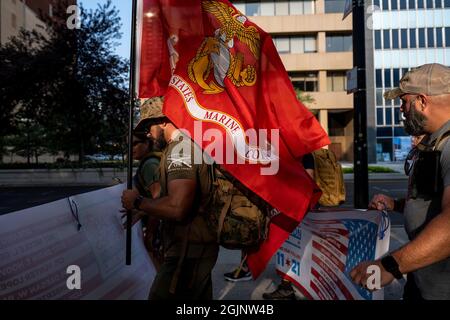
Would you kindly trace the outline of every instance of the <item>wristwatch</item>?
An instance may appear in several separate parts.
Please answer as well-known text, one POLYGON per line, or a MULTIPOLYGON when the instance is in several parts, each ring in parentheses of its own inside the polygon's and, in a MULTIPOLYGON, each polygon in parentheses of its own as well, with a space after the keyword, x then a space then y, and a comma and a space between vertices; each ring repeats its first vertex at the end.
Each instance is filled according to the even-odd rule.
POLYGON ((138 210, 140 210, 140 206, 144 198, 144 197, 140 195, 135 199, 134 204, 134 208, 138 210))
POLYGON ((403 274, 400 272, 398 263, 392 255, 389 255, 381 259, 381 263, 385 270, 392 274, 396 279, 401 279, 403 278, 403 274))

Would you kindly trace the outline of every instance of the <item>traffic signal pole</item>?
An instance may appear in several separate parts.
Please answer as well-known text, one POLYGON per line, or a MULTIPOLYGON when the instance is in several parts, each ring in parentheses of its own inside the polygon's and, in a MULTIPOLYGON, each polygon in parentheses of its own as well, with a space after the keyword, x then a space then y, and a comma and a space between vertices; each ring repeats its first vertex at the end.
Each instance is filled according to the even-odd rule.
POLYGON ((367 136, 367 101, 366 78, 365 41, 365 26, 366 22, 365 15, 365 0, 354 0, 352 13, 353 35, 353 64, 357 69, 358 89, 354 94, 354 208, 364 209, 368 207, 368 159, 367 136))

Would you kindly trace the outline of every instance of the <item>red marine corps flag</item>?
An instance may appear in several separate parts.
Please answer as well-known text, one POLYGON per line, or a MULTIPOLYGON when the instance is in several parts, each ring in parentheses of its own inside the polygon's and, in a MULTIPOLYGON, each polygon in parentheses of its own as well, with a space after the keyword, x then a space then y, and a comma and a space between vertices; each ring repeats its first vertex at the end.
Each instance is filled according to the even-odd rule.
POLYGON ((268 239, 263 243, 258 252, 251 254, 248 259, 248 264, 255 278, 261 273, 272 256, 302 219, 305 214, 318 200, 320 193, 312 179, 307 175, 300 162, 303 155, 329 144, 329 139, 311 112, 298 101, 292 85, 270 36, 249 20, 225 0, 140 0, 138 10, 138 62, 139 98, 165 95, 164 112, 177 127, 187 129, 195 141, 226 170, 261 198, 278 210, 271 220, 268 239), (218 140, 211 137, 211 132, 221 133, 225 139, 218 140))

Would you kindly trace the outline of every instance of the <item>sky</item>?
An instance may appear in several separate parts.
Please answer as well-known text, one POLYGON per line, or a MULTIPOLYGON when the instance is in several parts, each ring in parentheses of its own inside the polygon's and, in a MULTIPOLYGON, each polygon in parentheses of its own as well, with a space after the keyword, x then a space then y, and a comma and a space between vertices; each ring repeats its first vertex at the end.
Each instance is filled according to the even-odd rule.
MULTIPOLYGON (((116 53, 121 56, 125 58, 129 59, 130 54, 131 32, 131 20, 132 4, 132 0, 112 0, 112 5, 116 7, 119 11, 119 14, 121 18, 122 26, 121 33, 122 31, 122 39, 118 41, 120 42, 120 46, 116 48, 116 53)), ((82 6, 88 9, 95 9, 99 4, 103 4, 107 2, 106 0, 81 0, 82 6)))

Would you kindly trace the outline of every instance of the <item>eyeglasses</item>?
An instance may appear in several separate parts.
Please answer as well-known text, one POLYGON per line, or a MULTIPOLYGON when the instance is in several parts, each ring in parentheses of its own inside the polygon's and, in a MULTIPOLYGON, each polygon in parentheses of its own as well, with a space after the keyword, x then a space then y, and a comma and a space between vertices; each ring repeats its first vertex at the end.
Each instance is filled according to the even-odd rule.
POLYGON ((142 143, 146 142, 142 140, 137 140, 132 142, 134 143, 132 144, 133 146, 134 147, 141 143, 142 143))

